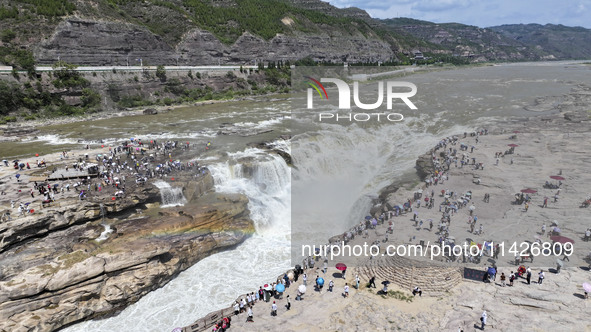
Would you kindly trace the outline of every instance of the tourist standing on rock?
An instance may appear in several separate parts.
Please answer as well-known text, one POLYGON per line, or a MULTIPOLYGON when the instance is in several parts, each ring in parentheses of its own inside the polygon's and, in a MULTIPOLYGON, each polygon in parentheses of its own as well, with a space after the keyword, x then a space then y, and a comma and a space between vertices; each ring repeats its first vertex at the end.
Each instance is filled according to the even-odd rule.
POLYGON ((291 306, 290 298, 289 295, 287 295, 286 300, 286 309, 289 310, 290 310, 291 306))
POLYGON ((234 311, 234 314, 237 315, 240 313, 240 308, 238 302, 235 302, 233 307, 234 311))
POLYGON ((273 316, 277 316, 277 306, 274 300, 271 307, 272 310, 271 315, 273 316))
POLYGON ((246 322, 254 322, 253 319, 253 314, 252 307, 248 307, 247 315, 247 319, 246 322))
POLYGON ((246 302, 243 297, 240 301, 239 308, 240 313, 244 311, 245 309, 246 302))
POLYGON ((484 330, 487 320, 487 315, 486 311, 483 311, 483 312, 480 319, 481 323, 481 330, 484 330))
POLYGON ((529 286, 531 279, 531 269, 529 266, 526 271, 526 277, 527 283, 529 286))
POLYGON ((304 273, 302 279, 303 281, 303 285, 306 286, 307 286, 307 275, 308 274, 304 273))
POLYGON ((328 285, 329 285, 328 291, 331 292, 333 291, 334 284, 333 280, 330 280, 328 285))
POLYGON ((328 261, 329 260, 325 259, 323 265, 323 273, 326 274, 328 267, 328 261))
POLYGON ((357 291, 359 289, 360 281, 360 279, 358 275, 355 276, 356 287, 357 291))
POLYGON ((541 285, 545 276, 544 272, 542 269, 539 273, 538 285, 539 284, 541 285))
POLYGON ((370 287, 376 288, 375 281, 375 276, 372 276, 369 281, 368 288, 372 288, 370 287))
POLYGON ((344 296, 346 299, 349 295, 349 286, 347 282, 344 287, 344 296))
POLYGON ((503 272, 500 277, 501 283, 501 284, 504 288, 506 284, 506 277, 503 272))

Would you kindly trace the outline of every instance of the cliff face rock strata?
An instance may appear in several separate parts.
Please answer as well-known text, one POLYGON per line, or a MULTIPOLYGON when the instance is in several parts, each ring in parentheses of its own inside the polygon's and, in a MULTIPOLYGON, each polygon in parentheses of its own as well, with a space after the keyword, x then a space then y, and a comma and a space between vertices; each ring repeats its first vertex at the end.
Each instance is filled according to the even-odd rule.
POLYGON ((255 231, 249 216, 248 200, 244 195, 232 194, 203 193, 210 188, 206 181, 183 183, 184 193, 192 198, 187 205, 168 209, 149 209, 138 215, 132 215, 124 219, 108 219, 108 223, 114 231, 107 240, 99 242, 95 240, 104 229, 99 220, 95 222, 75 223, 71 226, 57 231, 48 232, 45 236, 33 238, 6 249, 0 256, 2 263, 0 270, 0 331, 52 331, 63 326, 82 320, 113 314, 134 302, 147 293, 162 286, 179 273, 208 255, 240 243, 255 231))
POLYGON ((60 60, 81 65, 126 65, 128 60, 130 66, 141 64, 137 59, 141 59, 146 64, 173 63, 174 50, 159 37, 153 34, 145 28, 126 23, 88 20, 73 18, 60 22, 50 39, 37 46, 34 53, 39 63, 54 64, 59 55, 60 60))
MULTIPOLYGON (((97 219, 101 216, 100 205, 101 201, 79 201, 75 199, 54 203, 36 214, 29 215, 23 218, 16 218, 11 221, 0 224, 0 253, 11 246, 31 238, 43 236, 52 231, 68 227, 74 225, 97 219)), ((159 200, 160 196, 158 189, 152 186, 147 186, 132 193, 125 198, 114 201, 105 201, 102 203, 107 213, 115 213, 123 211, 135 206, 140 202, 146 202, 159 200)))
POLYGON ((52 64, 58 57, 62 60, 80 65, 138 65, 140 57, 144 64, 155 65, 164 64, 168 65, 177 63, 181 65, 209 65, 221 63, 228 64, 251 64, 257 60, 297 60, 308 56, 319 61, 383 61, 391 59, 394 55, 389 44, 379 39, 359 33, 349 36, 328 33, 310 34, 278 35, 268 41, 246 32, 231 45, 225 45, 209 32, 198 29, 194 29, 186 33, 174 49, 159 37, 143 27, 124 23, 72 18, 59 24, 51 38, 35 48, 35 56, 39 63, 52 64))

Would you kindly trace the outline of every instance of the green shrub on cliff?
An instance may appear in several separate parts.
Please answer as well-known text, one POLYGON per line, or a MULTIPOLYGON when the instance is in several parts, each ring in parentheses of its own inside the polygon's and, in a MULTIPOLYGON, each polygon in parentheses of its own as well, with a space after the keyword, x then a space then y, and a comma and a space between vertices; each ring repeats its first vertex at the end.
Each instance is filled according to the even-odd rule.
POLYGON ((0 46, 0 62, 13 67, 18 70, 26 70, 31 77, 35 72, 35 61, 33 55, 31 51, 10 46, 0 46))
POLYGON ((53 65, 54 70, 53 74, 56 79, 51 83, 57 88, 68 88, 66 89, 83 88, 89 86, 90 82, 83 77, 79 72, 75 70, 78 67, 75 65, 66 63, 66 62, 61 61, 53 65))
POLYGON ((63 16, 72 14, 76 8, 74 4, 67 0, 15 0, 21 3, 31 5, 27 8, 33 12, 39 15, 50 17, 59 16, 63 16))
POLYGON ((17 18, 19 14, 18 8, 14 7, 5 7, 4 5, 0 5, 0 20, 17 18))
POLYGON ((82 106, 88 109, 96 106, 99 105, 100 101, 100 94, 97 92, 89 88, 84 88, 82 91, 82 96, 81 98, 82 106))
POLYGON ((162 82, 166 81, 167 77, 166 75, 166 71, 164 67, 165 66, 160 65, 158 66, 157 66, 155 74, 162 82))
POLYGON ((0 41, 1 39, 3 43, 7 43, 11 42, 15 37, 16 39, 16 34, 13 30, 9 29, 5 29, 7 30, 3 30, 0 34, 0 41))

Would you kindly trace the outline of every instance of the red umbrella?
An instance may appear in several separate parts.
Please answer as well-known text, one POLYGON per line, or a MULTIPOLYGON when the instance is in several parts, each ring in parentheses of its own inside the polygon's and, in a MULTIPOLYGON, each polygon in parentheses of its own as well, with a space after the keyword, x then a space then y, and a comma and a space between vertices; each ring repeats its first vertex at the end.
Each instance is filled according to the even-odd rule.
POLYGON ((519 145, 512 143, 507 145, 510 147, 518 147, 519 145))
POLYGON ((337 263, 335 266, 337 270, 343 271, 347 269, 347 266, 345 264, 341 263, 337 263))
POLYGON ((565 178, 561 176, 550 176, 551 179, 562 181, 566 179, 565 178))
POLYGON ((517 130, 513 131, 513 133, 520 133, 518 132, 520 131, 517 130))
POLYGON ((537 192, 538 191, 533 189, 527 188, 526 189, 522 189, 521 192, 524 193, 530 193, 532 194, 537 192))
POLYGON ((551 236, 550 238, 553 242, 564 243, 574 243, 575 241, 567 237, 563 236, 551 236))

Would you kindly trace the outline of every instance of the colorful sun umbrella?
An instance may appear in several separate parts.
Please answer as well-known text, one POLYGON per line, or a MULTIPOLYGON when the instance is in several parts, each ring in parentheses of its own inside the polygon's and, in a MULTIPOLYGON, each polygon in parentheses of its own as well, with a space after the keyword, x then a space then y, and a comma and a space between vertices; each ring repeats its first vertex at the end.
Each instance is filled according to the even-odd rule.
POLYGON ((529 188, 524 188, 526 189, 522 189, 521 192, 524 193, 529 193, 534 194, 532 193, 537 193, 537 190, 529 188))
POLYGON ((587 283, 583 283, 583 285, 582 285, 584 290, 589 293, 591 292, 591 284, 587 283))
POLYGON ((343 263, 337 263, 335 266, 337 270, 343 271, 347 269, 347 266, 343 263))
POLYGON ((324 279, 322 278, 318 278, 316 281, 319 286, 323 286, 324 282, 324 279))
POLYGON ((276 292, 283 293, 285 290, 285 286, 282 284, 277 284, 275 288, 278 291, 276 292))
POLYGON ((562 244, 569 243, 574 243, 575 241, 567 237, 558 235, 556 236, 551 236, 550 238, 553 242, 564 243, 562 244))
POLYGON ((305 285, 301 285, 298 287, 298 291, 303 294, 306 292, 306 287, 305 285))
POLYGON ((565 178, 561 176, 556 176, 556 175, 554 176, 550 176, 550 178, 555 180, 564 181, 565 179, 565 178))
POLYGON ((512 143, 507 145, 510 147, 518 147, 519 145, 512 143))

